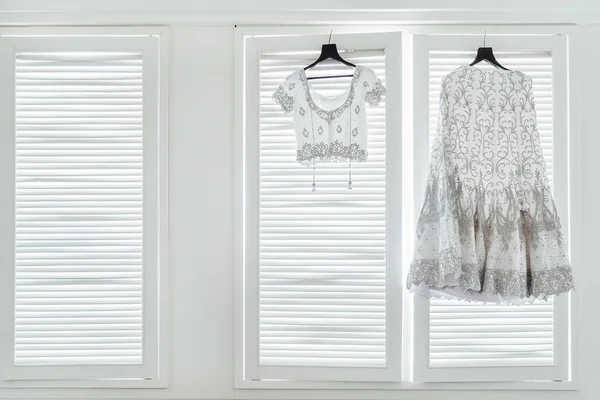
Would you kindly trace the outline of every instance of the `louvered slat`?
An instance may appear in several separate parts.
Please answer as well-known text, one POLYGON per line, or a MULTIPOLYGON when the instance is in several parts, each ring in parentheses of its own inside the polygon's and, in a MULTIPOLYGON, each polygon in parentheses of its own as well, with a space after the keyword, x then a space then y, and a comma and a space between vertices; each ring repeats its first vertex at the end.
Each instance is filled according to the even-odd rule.
POLYGON ((142 358, 142 54, 131 52, 20 52, 16 59, 16 207, 15 366, 130 364, 141 364, 142 358))
MULTIPOLYGON (((265 366, 370 367, 386 367, 386 220, 385 105, 367 109, 369 133, 369 162, 352 164, 353 191, 347 189, 348 163, 319 164, 316 168, 317 192, 311 193, 312 169, 301 166, 296 160, 296 141, 291 115, 284 114, 270 97, 277 87, 291 72, 310 63, 319 54, 310 52, 263 53, 260 62, 260 167, 259 336, 259 364, 265 366)), ((352 62, 370 67, 383 80, 385 76, 383 51, 355 51, 345 57, 352 62)), ((316 90, 327 96, 339 95, 349 84, 349 78, 310 81, 316 90)), ((313 74, 339 74, 343 70, 337 65, 322 65, 314 69, 313 74)))
MULTIPOLYGON (((430 367, 491 367, 514 366, 550 366, 554 364, 554 307, 552 299, 547 302, 538 302, 525 306, 496 305, 435 299, 430 300, 430 367)), ((495 51, 497 59, 505 66, 513 70, 519 70, 532 77, 538 122, 538 127, 550 183, 552 183, 552 159, 553 143, 552 120, 553 116, 552 81, 552 56, 550 52, 507 52, 495 51)), ((473 52, 455 52, 429 51, 429 79, 430 145, 436 133, 441 79, 453 70, 460 66, 469 64, 473 58, 473 52)), ((478 64, 481 68, 494 68, 483 63, 478 64)))

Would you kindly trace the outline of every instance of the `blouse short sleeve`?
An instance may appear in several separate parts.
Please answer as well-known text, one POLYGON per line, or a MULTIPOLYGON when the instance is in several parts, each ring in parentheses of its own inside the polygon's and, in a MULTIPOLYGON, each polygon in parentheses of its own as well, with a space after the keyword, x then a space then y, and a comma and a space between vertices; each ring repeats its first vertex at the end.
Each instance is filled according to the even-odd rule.
POLYGON ((363 85, 365 88, 365 101, 371 106, 377 106, 380 104, 381 100, 385 93, 386 89, 379 78, 378 78, 373 70, 367 69, 364 78, 363 85))
POLYGON ((280 105, 282 110, 287 113, 291 112, 293 110, 294 102, 294 91, 296 84, 293 79, 293 75, 291 75, 280 85, 278 87, 274 93, 273 92, 272 98, 276 104, 280 105))

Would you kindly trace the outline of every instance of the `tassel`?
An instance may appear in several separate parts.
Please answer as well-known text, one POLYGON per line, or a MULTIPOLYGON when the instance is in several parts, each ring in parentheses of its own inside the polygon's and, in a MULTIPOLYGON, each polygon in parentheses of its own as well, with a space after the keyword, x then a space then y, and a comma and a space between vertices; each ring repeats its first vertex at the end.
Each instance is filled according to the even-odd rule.
POLYGON ((352 190, 352 184, 351 167, 351 162, 349 162, 349 173, 348 186, 348 190, 352 190))

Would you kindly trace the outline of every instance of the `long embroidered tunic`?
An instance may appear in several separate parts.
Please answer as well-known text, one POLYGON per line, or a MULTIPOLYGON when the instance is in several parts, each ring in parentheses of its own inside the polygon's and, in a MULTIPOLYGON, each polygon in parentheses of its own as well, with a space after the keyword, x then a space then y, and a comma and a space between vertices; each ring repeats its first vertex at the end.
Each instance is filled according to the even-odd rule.
POLYGON ((273 94, 273 99, 286 113, 293 112, 297 144, 297 161, 306 166, 312 166, 321 162, 362 162, 367 160, 367 128, 365 103, 377 107, 386 89, 373 71, 365 66, 356 65, 350 85, 342 94, 333 98, 324 96, 316 92, 308 80, 304 70, 300 69, 289 75, 273 94))
POLYGON ((527 302, 566 292, 573 288, 573 280, 560 221, 549 186, 537 126, 531 78, 518 71, 485 70, 467 66, 457 69, 444 78, 441 89, 437 136, 432 147, 426 190, 417 226, 415 249, 407 281, 408 289, 427 296, 505 303, 527 302))

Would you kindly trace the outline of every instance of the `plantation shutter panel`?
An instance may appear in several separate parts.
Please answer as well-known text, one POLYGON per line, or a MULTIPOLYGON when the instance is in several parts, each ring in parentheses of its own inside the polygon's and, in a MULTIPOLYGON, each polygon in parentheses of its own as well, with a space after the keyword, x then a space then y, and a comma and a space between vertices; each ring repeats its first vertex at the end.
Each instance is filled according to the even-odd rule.
MULTIPOLYGON (((560 325, 568 323, 564 305, 566 296, 557 299, 551 298, 546 302, 537 301, 529 305, 499 305, 451 300, 417 298, 416 351, 417 357, 415 375, 417 381, 462 381, 553 380, 565 378, 566 364, 564 357, 566 350, 566 339, 560 325)), ((554 37, 510 39, 503 37, 496 37, 489 40, 500 63, 511 70, 519 70, 532 77, 536 105, 538 128, 550 183, 554 184, 555 158, 555 135, 566 135, 566 130, 557 130, 554 121, 556 113, 566 113, 566 109, 557 109, 554 99, 558 94, 555 85, 557 79, 567 79, 556 66, 555 58, 562 55, 554 37)), ((417 38, 415 46, 419 65, 426 64, 426 69, 414 90, 424 90, 423 85, 427 84, 428 96, 428 119, 429 145, 436 134, 439 103, 439 95, 442 79, 455 68, 472 63, 480 38, 476 37, 472 46, 459 37, 433 37, 417 38)), ((480 67, 494 69, 483 62, 480 67)), ((568 213, 562 212, 563 222, 568 213)))
MULTIPOLYGON (((271 98, 278 85, 292 72, 309 64, 317 58, 323 37, 305 37, 293 40, 293 48, 286 37, 254 41, 257 69, 257 91, 247 90, 257 103, 258 125, 248 127, 247 135, 252 137, 257 155, 255 184, 257 220, 254 228, 258 234, 256 260, 246 265, 254 282, 247 281, 256 319, 248 323, 254 330, 256 348, 251 348, 249 378, 259 379, 276 378, 302 380, 400 380, 400 329, 400 287, 390 270, 398 256, 389 247, 390 235, 400 235, 388 224, 399 216, 399 210, 389 210, 389 201, 397 198, 400 184, 398 150, 389 148, 389 121, 385 115, 390 103, 396 101, 399 78, 388 79, 390 68, 399 62, 399 49, 389 48, 392 35, 341 35, 335 40, 347 61, 371 68, 388 88, 388 94, 379 107, 367 107, 369 159, 366 163, 352 163, 353 190, 348 190, 348 163, 323 163, 316 166, 316 192, 311 192, 313 170, 300 165, 296 160, 296 137, 291 114, 285 114, 271 98), (391 157, 398 157, 386 167, 391 157)), ((349 86, 350 78, 311 80, 315 90, 326 96, 339 95, 349 86)), ((342 65, 325 63, 313 69, 309 75, 339 75, 345 73, 342 65)))
POLYGON ((14 194, 12 205, 12 261, 4 267, 14 266, 10 291, 13 321, 8 353, 3 353, 7 361, 2 377, 7 379, 153 378, 150 365, 156 358, 156 344, 149 331, 156 331, 156 308, 150 305, 158 295, 156 283, 143 279, 156 277, 157 258, 144 247, 157 241, 145 206, 155 212, 155 199, 156 161, 144 158, 155 153, 156 125, 149 122, 155 112, 158 78, 157 40, 85 39, 53 38, 36 41, 13 39, 14 51, 6 54, 11 60, 2 59, 12 65, 13 106, 2 113, 14 113, 14 125, 2 133, 12 137, 12 163, 14 194))

